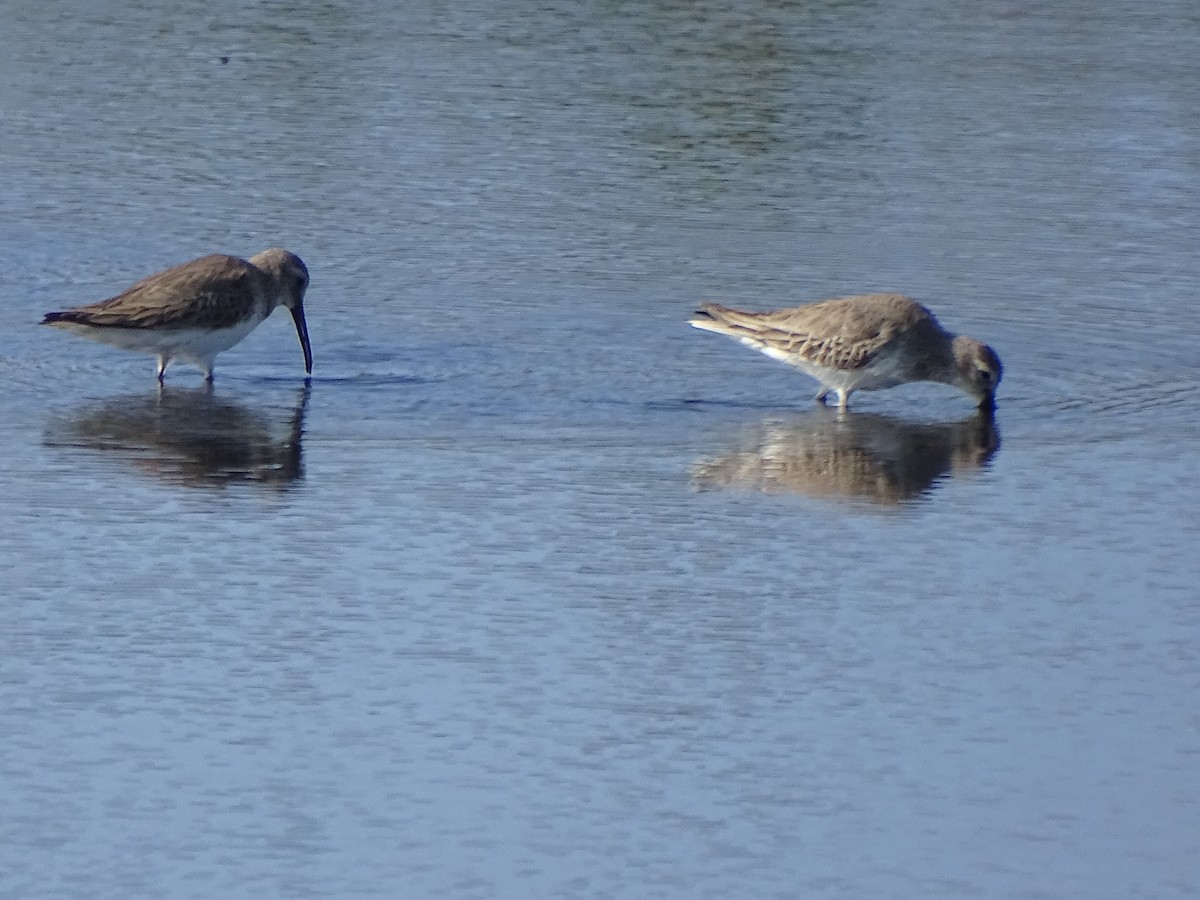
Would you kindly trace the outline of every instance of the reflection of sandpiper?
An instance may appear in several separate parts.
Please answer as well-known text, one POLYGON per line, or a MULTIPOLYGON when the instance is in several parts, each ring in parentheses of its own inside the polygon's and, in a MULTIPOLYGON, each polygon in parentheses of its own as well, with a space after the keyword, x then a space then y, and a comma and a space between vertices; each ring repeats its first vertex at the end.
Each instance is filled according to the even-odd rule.
POLYGON ((976 340, 947 333, 928 309, 913 300, 898 294, 873 294, 833 299, 772 312, 745 312, 716 304, 703 304, 690 322, 694 327, 727 335, 771 357, 795 366, 822 384, 816 399, 823 404, 830 393, 837 393, 839 406, 844 409, 855 390, 878 390, 916 381, 930 381, 951 384, 975 398, 980 407, 992 407, 1002 372, 1000 360, 992 349, 976 340))
POLYGON ((212 381, 215 356, 240 342, 279 305, 290 310, 304 354, 306 372, 311 375, 312 357, 303 306, 303 297, 310 278, 302 260, 283 249, 269 249, 247 260, 219 254, 202 257, 143 279, 116 297, 66 311, 47 313, 43 322, 116 347, 152 354, 158 358, 157 375, 161 383, 168 365, 176 357, 199 365, 207 381, 212 381))
POLYGON ((287 485, 303 477, 301 438, 310 389, 307 383, 299 394, 294 409, 285 421, 276 421, 233 402, 217 399, 210 390, 160 390, 155 398, 141 396, 106 402, 53 425, 47 437, 46 444, 110 451, 131 461, 137 467, 172 483, 195 487, 212 487, 235 483, 287 485))
POLYGON ((713 459, 699 460, 693 468, 693 483, 700 488, 734 487, 771 493, 796 492, 819 497, 868 501, 892 506, 922 496, 946 475, 985 467, 999 447, 999 435, 991 413, 980 410, 968 419, 953 424, 927 424, 906 422, 883 416, 862 414, 843 417, 831 411, 820 410, 789 424, 769 420, 756 427, 745 447, 713 459))

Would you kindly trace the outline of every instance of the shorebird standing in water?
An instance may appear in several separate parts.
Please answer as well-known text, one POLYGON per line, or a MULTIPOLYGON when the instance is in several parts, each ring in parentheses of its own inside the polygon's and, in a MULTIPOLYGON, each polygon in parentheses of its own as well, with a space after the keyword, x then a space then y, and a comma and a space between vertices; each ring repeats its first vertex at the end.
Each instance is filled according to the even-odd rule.
POLYGON ((982 408, 993 408, 996 389, 1002 376, 1002 364, 993 349, 975 339, 946 332, 928 309, 905 295, 883 293, 832 299, 772 312, 746 312, 706 302, 690 321, 694 327, 734 337, 744 344, 801 370, 822 384, 816 400, 824 404, 831 392, 836 393, 839 407, 845 409, 851 394, 857 390, 877 390, 917 381, 948 383, 974 397, 982 408))
POLYGON ((283 249, 272 248, 246 260, 214 253, 147 277, 111 299, 46 315, 42 323, 61 327, 88 338, 121 348, 152 354, 158 358, 157 377, 162 383, 167 366, 175 359, 188 361, 200 367, 207 382, 212 382, 214 357, 241 341, 279 305, 290 310, 304 355, 306 374, 311 376, 312 356, 302 300, 309 281, 308 271, 299 257, 283 249))

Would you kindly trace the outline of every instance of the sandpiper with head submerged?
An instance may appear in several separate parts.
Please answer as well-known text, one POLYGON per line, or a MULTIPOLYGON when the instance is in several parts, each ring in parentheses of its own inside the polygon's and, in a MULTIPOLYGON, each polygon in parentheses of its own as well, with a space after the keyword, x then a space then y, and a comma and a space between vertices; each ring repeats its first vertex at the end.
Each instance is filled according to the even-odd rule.
POLYGON ((308 270, 297 255, 274 247, 247 259, 218 254, 202 257, 147 277, 111 299, 46 315, 42 323, 61 327, 88 338, 121 348, 152 354, 158 358, 157 378, 162 382, 167 365, 177 358, 197 365, 211 383, 215 356, 240 342, 278 306, 286 307, 292 316, 304 355, 306 374, 311 375, 312 355, 302 301, 309 282, 308 270))
POLYGON ((1002 365, 994 350, 979 341, 946 332, 927 308, 902 294, 884 293, 832 299, 772 312, 745 312, 712 303, 703 304, 689 323, 695 327, 727 335, 771 357, 796 367, 822 384, 816 399, 823 404, 831 392, 836 393, 839 407, 845 409, 851 394, 857 390, 877 390, 917 381, 932 381, 953 385, 976 399, 982 408, 993 408, 996 389, 1002 376, 1002 365))

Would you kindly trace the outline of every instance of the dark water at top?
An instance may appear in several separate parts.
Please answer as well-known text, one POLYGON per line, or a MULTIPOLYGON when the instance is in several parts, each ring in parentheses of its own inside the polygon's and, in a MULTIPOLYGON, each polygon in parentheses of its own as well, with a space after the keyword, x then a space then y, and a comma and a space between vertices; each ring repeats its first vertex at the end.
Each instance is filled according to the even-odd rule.
POLYGON ((1200 12, 1193 2, 989 3, 501 4, 16 3, 0 12, 0 686, 0 895, 26 897, 1185 897, 1200 889, 1200 594, 1196 324, 1200 12), (928 384, 861 396, 844 419, 811 406, 812 384, 787 368, 683 323, 701 297, 759 309, 867 290, 899 290, 926 300, 948 326, 993 343, 1007 365, 995 422, 978 419, 964 396, 928 384), (306 391, 296 339, 280 314, 219 360, 212 394, 181 368, 158 395, 151 361, 36 327, 42 312, 108 296, 151 271, 215 250, 246 255, 284 245, 307 260, 316 378, 306 391))

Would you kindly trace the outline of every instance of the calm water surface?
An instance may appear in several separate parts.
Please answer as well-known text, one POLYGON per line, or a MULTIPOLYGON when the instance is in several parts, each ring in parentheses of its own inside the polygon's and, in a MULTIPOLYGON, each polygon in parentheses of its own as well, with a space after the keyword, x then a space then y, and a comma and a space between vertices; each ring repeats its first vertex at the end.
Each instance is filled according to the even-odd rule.
POLYGON ((0 330, 0 895, 19 897, 1192 897, 1200 890, 1200 523, 1195 471, 1200 427, 1196 327, 1200 15, 1194 3, 764 3, 451 5, 158 3, 51 4, 15 0, 0 13, 0 330), (993 343, 1007 365, 995 420, 979 419, 961 394, 928 384, 860 397, 850 417, 813 408, 804 376, 684 323, 701 297, 759 309, 883 288, 924 298, 948 326, 993 343), (151 361, 36 327, 42 312, 105 297, 158 268, 215 250, 248 255, 278 244, 306 259, 316 376, 307 390, 291 324, 279 315, 218 361, 215 390, 181 368, 158 393, 151 361))

